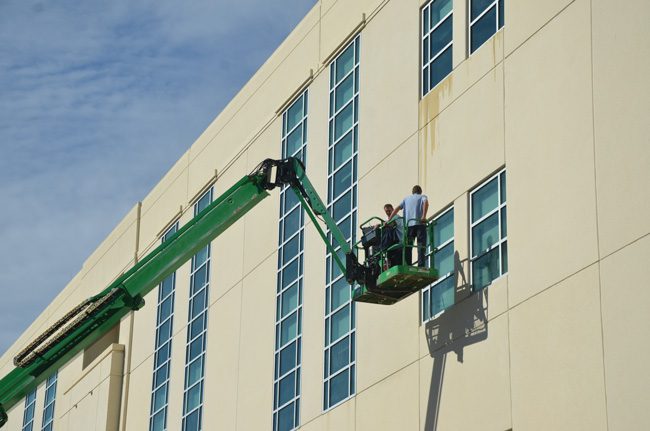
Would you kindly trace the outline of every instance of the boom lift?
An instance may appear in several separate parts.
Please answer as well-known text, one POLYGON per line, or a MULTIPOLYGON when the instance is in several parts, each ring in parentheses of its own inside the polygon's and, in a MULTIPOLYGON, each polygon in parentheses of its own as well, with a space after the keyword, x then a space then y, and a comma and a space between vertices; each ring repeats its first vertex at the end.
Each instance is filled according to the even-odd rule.
MULTIPOLYGON (((352 296, 354 301, 381 304, 393 304, 437 280, 437 271, 432 268, 419 268, 405 264, 406 239, 385 249, 378 248, 378 242, 369 229, 360 242, 350 246, 307 177, 302 163, 296 157, 280 160, 265 159, 251 174, 245 176, 219 197, 193 219, 98 294, 86 300, 69 312, 14 357, 15 368, 0 381, 0 428, 7 422, 6 410, 15 405, 50 374, 117 325, 121 318, 144 305, 144 296, 199 251, 260 202, 276 187, 288 186, 295 192, 303 208, 315 226, 339 268, 353 287, 352 296), (390 251, 402 253, 401 264, 387 268, 387 256, 390 251), (358 262, 362 248, 366 254, 363 263, 358 262), (319 219, 325 224, 328 234, 322 229, 319 219)), ((382 228, 376 228, 373 232, 381 234, 382 228)), ((372 219, 363 224, 368 226, 372 219)))

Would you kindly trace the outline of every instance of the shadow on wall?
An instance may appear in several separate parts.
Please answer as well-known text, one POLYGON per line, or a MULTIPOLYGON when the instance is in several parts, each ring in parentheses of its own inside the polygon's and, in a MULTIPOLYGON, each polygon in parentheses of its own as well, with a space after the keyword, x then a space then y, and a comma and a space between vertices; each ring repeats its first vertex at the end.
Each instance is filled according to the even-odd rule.
POLYGON ((471 287, 467 281, 463 267, 457 251, 454 257, 456 282, 455 305, 450 308, 436 318, 431 320, 425 324, 425 331, 429 353, 433 361, 426 417, 424 429, 428 431, 437 431, 439 413, 447 354, 453 352, 458 362, 463 363, 463 351, 464 347, 487 339, 488 333, 487 311, 488 303, 487 293, 485 289, 475 293, 471 292, 471 287))

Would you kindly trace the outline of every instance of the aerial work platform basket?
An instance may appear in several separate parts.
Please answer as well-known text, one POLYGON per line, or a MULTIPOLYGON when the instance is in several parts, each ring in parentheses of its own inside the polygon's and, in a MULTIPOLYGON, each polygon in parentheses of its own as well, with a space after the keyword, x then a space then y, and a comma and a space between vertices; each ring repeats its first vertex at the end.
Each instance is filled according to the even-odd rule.
MULTIPOLYGON (((438 272, 432 265, 421 267, 409 264, 407 257, 407 251, 418 246, 409 243, 405 234, 406 219, 400 218, 395 218, 386 222, 374 216, 362 224, 361 228, 364 234, 354 248, 358 254, 362 249, 365 254, 365 266, 370 268, 376 275, 375 280, 367 280, 366 284, 354 286, 352 296, 353 301, 387 305, 391 305, 430 285, 438 279, 438 272), (380 221, 373 226, 369 225, 374 221, 380 221), (399 231, 403 232, 396 235, 399 231)), ((433 220, 426 224, 427 238, 427 244, 433 244, 433 220)), ((427 256, 427 260, 430 265, 434 261, 433 256, 435 249, 427 256)))

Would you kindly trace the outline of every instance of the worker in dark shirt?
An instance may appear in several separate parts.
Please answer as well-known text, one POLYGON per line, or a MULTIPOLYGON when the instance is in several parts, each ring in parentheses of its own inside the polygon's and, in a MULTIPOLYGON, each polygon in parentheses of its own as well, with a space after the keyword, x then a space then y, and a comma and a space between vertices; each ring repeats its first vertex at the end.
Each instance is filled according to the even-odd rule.
MULTIPOLYGON (((396 220, 390 221, 394 208, 392 204, 388 203, 384 205, 384 211, 388 219, 383 223, 382 227, 381 246, 382 250, 386 250, 390 247, 401 242, 403 235, 403 229, 401 225, 401 220, 396 220)), ((396 248, 387 253, 388 263, 388 267, 400 264, 402 261, 402 252, 401 248, 396 248)))

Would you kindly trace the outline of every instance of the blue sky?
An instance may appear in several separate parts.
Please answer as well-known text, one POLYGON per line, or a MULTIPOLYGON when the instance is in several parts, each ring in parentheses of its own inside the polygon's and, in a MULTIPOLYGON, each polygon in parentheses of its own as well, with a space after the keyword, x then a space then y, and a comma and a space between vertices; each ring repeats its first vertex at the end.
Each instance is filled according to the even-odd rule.
POLYGON ((183 2, 163 0, 59 1, 4 0, 0 1, 0 285, 0 353, 5 351, 78 271, 86 258, 137 201, 141 200, 209 124, 315 3, 315 0, 224 0, 183 2))

